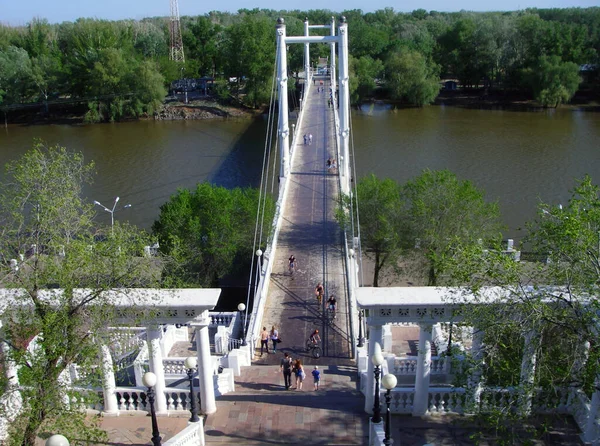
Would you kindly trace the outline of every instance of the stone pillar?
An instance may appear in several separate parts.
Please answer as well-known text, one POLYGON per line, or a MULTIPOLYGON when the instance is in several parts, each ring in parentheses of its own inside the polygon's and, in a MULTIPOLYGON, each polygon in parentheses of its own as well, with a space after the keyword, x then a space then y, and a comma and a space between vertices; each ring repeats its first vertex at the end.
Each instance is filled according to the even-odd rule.
POLYGON ((472 373, 469 378, 468 386, 472 391, 472 403, 474 407, 479 407, 481 399, 481 395, 483 387, 483 378, 482 374, 484 365, 483 360, 483 330, 475 328, 473 330, 473 338, 471 350, 471 353, 476 365, 472 373))
POLYGON ((429 387, 430 379, 431 356, 432 324, 420 324, 419 346, 415 384, 415 393, 413 407, 413 416, 422 416, 426 414, 428 410, 429 387))
MULTIPOLYGON (((582 437, 586 444, 598 444, 599 441, 598 428, 600 424, 600 391, 596 390, 592 395, 590 408, 584 432, 583 431, 582 437)), ((598 389, 600 384, 600 376, 597 376, 595 382, 595 388, 598 389)))
POLYGON ((374 373, 374 366, 371 360, 374 354, 375 343, 382 343, 382 325, 370 325, 369 328, 368 353, 368 359, 367 364, 368 364, 366 393, 365 398, 365 412, 372 414, 373 410, 375 386, 374 373))
POLYGON ((116 393, 116 384, 112 357, 108 346, 103 344, 100 348, 100 356, 102 376, 102 381, 104 401, 104 415, 115 416, 119 415, 118 403, 116 393))
POLYGON ((533 387, 535 375, 536 356, 539 339, 537 332, 533 329, 532 329, 527 332, 525 336, 522 362, 521 366, 520 383, 519 410, 521 414, 526 415, 530 413, 531 409, 533 393, 533 387))
POLYGON ((149 327, 147 333, 147 337, 149 357, 149 365, 150 371, 156 375, 157 381, 154 387, 155 393, 155 409, 157 414, 167 415, 167 403, 165 393, 166 388, 162 354, 160 342, 162 330, 160 326, 156 327, 149 327))
POLYGON ((278 118, 278 131, 281 163, 280 172, 280 177, 288 177, 290 167, 289 146, 289 131, 288 108, 288 90, 287 85, 288 81, 287 66, 286 28, 283 18, 279 18, 276 25, 277 47, 277 75, 279 99, 278 118))
POLYGON ((214 392, 213 371, 212 362, 210 352, 210 346, 208 325, 195 327, 195 334, 197 345, 198 375, 200 387, 200 392, 201 402, 200 406, 202 414, 210 414, 216 412, 215 391, 214 392))

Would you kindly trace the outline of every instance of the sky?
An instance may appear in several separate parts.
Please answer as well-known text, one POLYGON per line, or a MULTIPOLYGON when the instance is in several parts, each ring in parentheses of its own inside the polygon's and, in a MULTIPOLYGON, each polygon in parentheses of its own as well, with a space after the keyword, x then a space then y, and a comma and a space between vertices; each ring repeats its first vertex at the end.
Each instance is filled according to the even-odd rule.
MULTIPOLYGON (((416 9, 443 11, 455 11, 466 10, 477 11, 496 10, 509 11, 530 8, 555 8, 600 6, 600 0, 505 0, 501 2, 483 2, 479 0, 406 0, 402 1, 394 0, 333 0, 329 3, 319 0, 305 0, 301 3, 297 2, 279 2, 275 0, 230 0, 225 3, 195 0, 179 0, 180 15, 202 15, 214 10, 236 12, 240 9, 245 8, 304 10, 321 9, 328 9, 334 12, 345 10, 360 9, 365 13, 389 7, 399 12, 409 12, 416 9)), ((169 0, 0 0, 0 23, 15 26, 24 25, 35 17, 44 18, 53 24, 85 17, 113 20, 124 19, 141 19, 147 17, 170 15, 169 0)))

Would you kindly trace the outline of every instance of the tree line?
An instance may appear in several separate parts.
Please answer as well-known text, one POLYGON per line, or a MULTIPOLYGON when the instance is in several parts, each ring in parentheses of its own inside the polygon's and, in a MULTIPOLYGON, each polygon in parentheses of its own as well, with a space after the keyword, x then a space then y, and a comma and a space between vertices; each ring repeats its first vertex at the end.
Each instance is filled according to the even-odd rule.
MULTIPOLYGON (((235 13, 213 12, 200 16, 181 18, 182 35, 187 63, 179 64, 169 60, 169 17, 114 21, 87 19, 53 25, 42 19, 35 19, 23 27, 0 26, 0 107, 37 101, 47 103, 59 98, 83 101, 87 106, 86 120, 93 122, 151 115, 161 103, 171 82, 179 78, 209 76, 216 80, 215 94, 224 101, 233 96, 247 105, 257 107, 268 103, 275 56, 274 24, 278 16, 285 17, 288 35, 302 35, 305 17, 312 23, 324 24, 342 15, 348 19, 352 98, 355 103, 371 97, 376 89, 385 97, 417 106, 431 103, 439 93, 440 79, 456 79, 465 89, 482 86, 529 94, 545 106, 556 106, 568 101, 580 86, 579 65, 590 65, 594 89, 598 90, 598 69, 600 45, 600 8, 534 9, 512 12, 465 12, 447 13, 419 10, 404 14, 388 8, 370 13, 354 10, 337 13, 328 10, 292 11, 242 9, 235 13), (230 83, 231 77, 241 81, 230 83)), ((289 70, 295 78, 303 68, 302 45, 290 45, 289 70)), ((312 45, 311 62, 329 55, 328 45, 312 45)), ((313 35, 326 32, 318 29, 313 35)))

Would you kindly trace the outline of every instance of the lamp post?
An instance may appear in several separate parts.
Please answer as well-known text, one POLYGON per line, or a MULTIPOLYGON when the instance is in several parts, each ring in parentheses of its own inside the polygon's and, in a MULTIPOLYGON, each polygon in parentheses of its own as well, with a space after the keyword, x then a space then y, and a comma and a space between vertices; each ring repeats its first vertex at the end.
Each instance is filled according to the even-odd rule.
POLYGON ((390 405, 391 399, 391 390, 396 387, 397 381, 397 377, 393 374, 386 374, 382 380, 382 384, 385 389, 387 389, 385 396, 387 409, 386 409, 385 432, 384 445, 393 445, 393 440, 390 433, 391 421, 390 405))
POLYGON ((153 387, 156 385, 157 379, 156 375, 152 372, 148 372, 144 374, 142 379, 143 383, 148 389, 147 394, 150 407, 152 422, 152 440, 153 446, 162 446, 154 405, 155 397, 155 392, 153 387))
POLYGON ((244 315, 244 310, 246 309, 246 305, 243 303, 239 303, 237 307, 238 310, 240 314, 240 318, 242 325, 242 344, 240 345, 244 346, 246 345, 246 341, 245 337, 246 333, 246 327, 244 315))
POLYGON ((363 315, 363 310, 359 309, 358 313, 359 321, 359 326, 358 343, 357 347, 363 347, 364 345, 363 323, 362 321, 363 315))
POLYGON ((47 439, 45 445, 48 446, 70 446, 70 444, 67 438, 62 435, 58 434, 54 434, 56 435, 53 435, 47 439))
MULTIPOLYGON (((94 201, 94 204, 99 206, 103 208, 103 209, 111 214, 111 230, 114 226, 114 215, 115 209, 119 200, 121 198, 117 196, 115 199, 112 209, 110 209, 103 205, 98 201, 94 201)), ((122 209, 130 208, 132 204, 126 204, 122 209)))
POLYGON ((191 414, 190 422, 198 422, 199 420, 195 393, 193 389, 193 376, 197 368, 197 359, 194 357, 188 357, 185 361, 185 365, 190 385, 190 392, 191 404, 190 408, 191 414))
POLYGON ((377 341, 375 344, 373 357, 372 355, 371 360, 374 366, 375 386, 374 402, 372 422, 375 423, 379 423, 383 420, 381 419, 380 400, 380 366, 384 363, 384 358, 382 353, 380 344, 377 341))

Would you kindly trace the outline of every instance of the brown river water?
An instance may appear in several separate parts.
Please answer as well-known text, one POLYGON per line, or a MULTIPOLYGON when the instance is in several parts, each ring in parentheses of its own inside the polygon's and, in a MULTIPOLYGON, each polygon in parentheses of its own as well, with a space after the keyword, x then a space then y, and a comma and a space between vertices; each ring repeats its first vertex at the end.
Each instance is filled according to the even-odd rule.
MULTIPOLYGON (((598 183, 600 179, 600 113, 568 110, 529 112, 498 110, 474 110, 443 106, 391 111, 383 107, 368 106, 359 111, 353 109, 352 130, 357 176, 361 177, 369 173, 403 182, 419 174, 422 169, 448 169, 485 190, 488 198, 499 201, 504 221, 509 228, 506 235, 518 240, 521 236, 520 227, 535 215, 535 207, 540 199, 553 204, 566 203, 576 179, 587 173, 598 183)), ((35 137, 84 152, 87 159, 96 161, 96 181, 85 193, 90 198, 111 208, 115 196, 121 196, 120 204, 132 203, 132 207, 115 213, 115 217, 148 229, 158 215, 160 207, 178 187, 192 187, 198 182, 207 181, 226 186, 258 186, 261 175, 267 120, 161 121, 145 121, 111 124, 68 126, 64 125, 16 126, 0 129, 0 165, 16 158, 27 150, 35 137)), ((97 217, 108 224, 111 216, 100 212, 97 217)))

